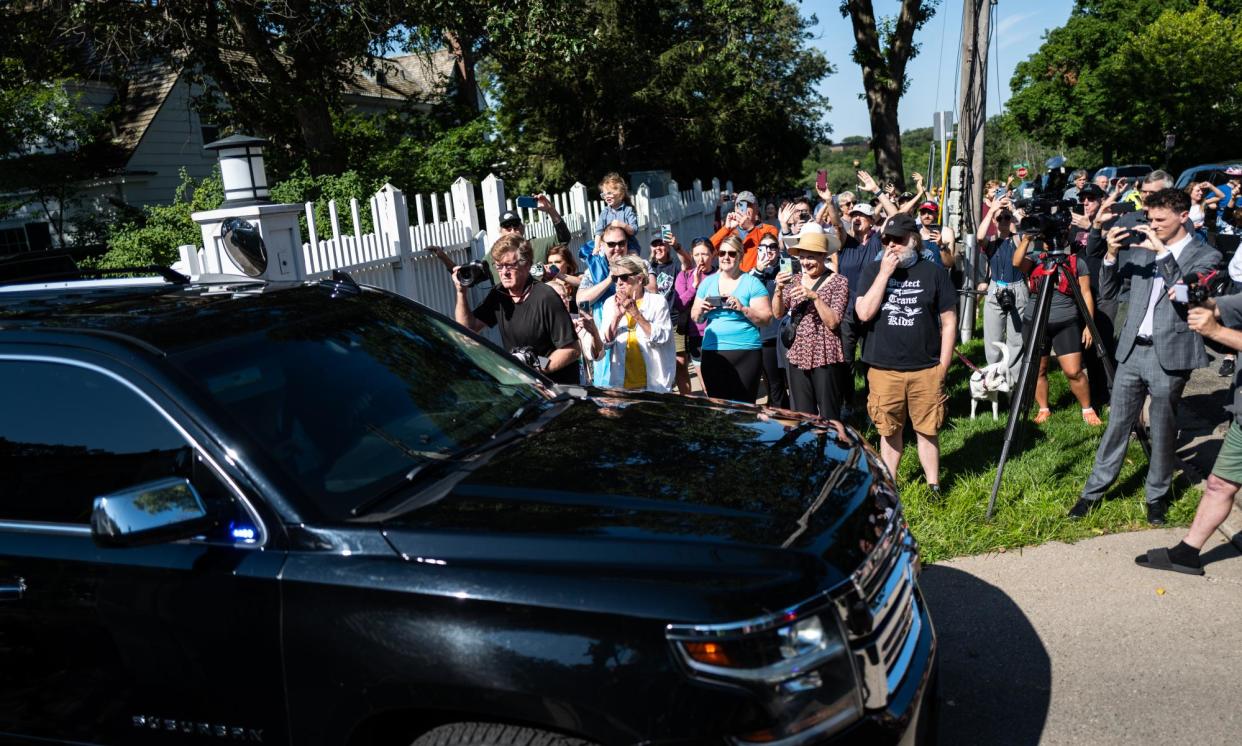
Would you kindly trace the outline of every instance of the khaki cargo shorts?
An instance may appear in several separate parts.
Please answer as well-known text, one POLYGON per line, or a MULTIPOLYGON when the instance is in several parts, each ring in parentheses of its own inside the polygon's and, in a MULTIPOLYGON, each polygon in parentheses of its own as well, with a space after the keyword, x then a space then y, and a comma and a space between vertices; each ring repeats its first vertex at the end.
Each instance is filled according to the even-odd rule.
POLYGON ((926 435, 936 435, 944 423, 946 412, 947 395, 941 369, 939 365, 916 371, 904 371, 870 368, 868 372, 869 395, 867 405, 868 413, 880 436, 890 436, 900 431, 908 416, 916 432, 926 435))

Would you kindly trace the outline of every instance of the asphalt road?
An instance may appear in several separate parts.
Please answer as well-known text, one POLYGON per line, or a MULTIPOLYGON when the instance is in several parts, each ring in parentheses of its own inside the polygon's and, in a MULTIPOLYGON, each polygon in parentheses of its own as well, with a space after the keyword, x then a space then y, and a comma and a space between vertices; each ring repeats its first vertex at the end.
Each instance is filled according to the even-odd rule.
POLYGON ((1219 534, 1205 547, 1205 578, 1138 568, 1132 558, 1150 548, 1177 543, 1185 529, 1168 529, 1104 536, 1074 544, 1055 543, 1020 551, 963 558, 926 567, 921 584, 939 634, 941 671, 941 743, 1022 746, 1037 744, 1239 744, 1242 735, 1242 555, 1219 534))

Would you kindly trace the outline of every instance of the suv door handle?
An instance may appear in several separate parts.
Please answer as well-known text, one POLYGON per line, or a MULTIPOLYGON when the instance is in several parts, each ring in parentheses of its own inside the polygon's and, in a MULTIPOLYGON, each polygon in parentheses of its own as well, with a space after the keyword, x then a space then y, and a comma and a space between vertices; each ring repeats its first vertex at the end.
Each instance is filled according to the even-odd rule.
POLYGON ((11 601, 20 600, 27 588, 25 581, 21 578, 11 578, 13 579, 0 580, 0 601, 11 601))

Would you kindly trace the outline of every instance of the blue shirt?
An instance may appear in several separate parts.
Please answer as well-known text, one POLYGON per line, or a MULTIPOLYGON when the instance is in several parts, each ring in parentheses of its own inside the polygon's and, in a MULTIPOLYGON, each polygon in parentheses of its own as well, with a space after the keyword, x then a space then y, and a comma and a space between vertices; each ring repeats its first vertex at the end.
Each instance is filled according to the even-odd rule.
MULTIPOLYGON (((702 349, 720 351, 758 349, 762 347, 760 329, 737 310, 717 308, 707 313, 702 349)), ((742 306, 748 306, 754 297, 766 297, 769 293, 760 281, 748 273, 743 273, 732 294, 742 306)), ((701 282, 696 293, 696 299, 721 295, 719 281, 721 273, 717 272, 704 278, 701 282)))
POLYGON ((1023 282, 1024 278, 1019 269, 1013 266, 1013 255, 1016 249, 1012 236, 1003 240, 995 239, 989 240, 984 250, 987 256, 992 280, 1011 284, 1023 282))

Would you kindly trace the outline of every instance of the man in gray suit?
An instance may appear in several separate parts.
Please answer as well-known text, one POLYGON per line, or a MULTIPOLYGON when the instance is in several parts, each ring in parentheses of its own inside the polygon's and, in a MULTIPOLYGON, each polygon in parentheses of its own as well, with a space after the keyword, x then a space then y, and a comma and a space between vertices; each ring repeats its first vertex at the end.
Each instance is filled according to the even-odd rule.
POLYGON ((1175 411, 1191 370, 1209 364, 1201 337, 1187 327, 1185 303, 1172 300, 1182 276, 1219 266, 1221 254, 1186 231, 1185 224, 1190 205, 1187 193, 1170 187, 1150 194, 1145 201, 1149 223, 1128 229, 1116 227, 1109 231, 1106 253, 1100 269, 1101 294, 1106 298, 1115 298, 1124 279, 1130 279, 1130 308, 1115 351, 1118 363, 1110 403, 1109 422, 1098 448, 1094 467, 1085 484, 1080 498, 1069 512, 1070 519, 1082 518, 1095 508, 1120 471, 1127 449, 1129 436, 1146 398, 1150 394, 1149 425, 1151 453, 1145 488, 1148 523, 1163 525, 1173 470, 1176 433, 1175 411), (1139 238, 1124 260, 1118 261, 1118 251, 1130 237, 1139 238))

